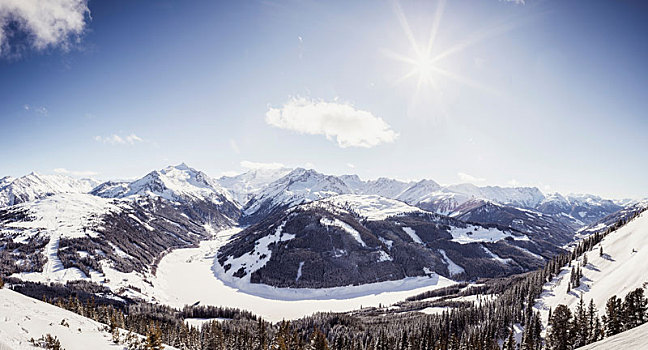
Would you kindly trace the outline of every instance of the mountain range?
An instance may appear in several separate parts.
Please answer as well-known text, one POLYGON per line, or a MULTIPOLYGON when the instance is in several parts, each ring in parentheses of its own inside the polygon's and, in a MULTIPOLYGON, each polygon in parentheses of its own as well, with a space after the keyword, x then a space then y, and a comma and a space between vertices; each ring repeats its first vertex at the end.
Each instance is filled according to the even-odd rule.
POLYGON ((141 273, 141 280, 154 273, 159 260, 172 249, 195 246, 221 229, 241 225, 245 227, 219 250, 216 265, 222 279, 235 283, 261 283, 279 287, 316 288, 361 284, 436 274, 456 279, 502 276, 537 268, 572 241, 579 230, 595 230, 635 203, 618 202, 591 195, 546 195, 534 187, 481 187, 469 184, 443 186, 432 180, 406 182, 392 179, 363 180, 355 175, 334 176, 303 168, 257 169, 238 175, 215 179, 184 164, 153 171, 135 181, 99 181, 33 173, 17 178, 4 177, 0 184, 0 274, 39 281, 63 281, 76 279, 109 280, 112 288, 137 294, 137 287, 114 280, 121 274, 141 273))

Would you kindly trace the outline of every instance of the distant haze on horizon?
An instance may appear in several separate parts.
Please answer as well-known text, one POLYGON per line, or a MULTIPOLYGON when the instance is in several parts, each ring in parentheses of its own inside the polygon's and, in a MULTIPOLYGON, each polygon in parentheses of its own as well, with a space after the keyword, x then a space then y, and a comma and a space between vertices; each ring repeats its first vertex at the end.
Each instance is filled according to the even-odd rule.
POLYGON ((608 198, 647 198, 648 103, 646 83, 648 76, 648 4, 640 1, 533 0, 519 1, 389 1, 367 2, 264 1, 232 2, 162 0, 157 2, 52 0, 49 11, 39 13, 26 1, 0 6, 0 176, 21 176, 33 171, 101 179, 135 179, 155 170, 183 162, 216 178, 258 167, 306 167, 331 175, 356 174, 365 180, 383 177, 405 180, 431 179, 441 184, 472 183, 479 186, 535 186, 545 193, 586 193, 608 198))

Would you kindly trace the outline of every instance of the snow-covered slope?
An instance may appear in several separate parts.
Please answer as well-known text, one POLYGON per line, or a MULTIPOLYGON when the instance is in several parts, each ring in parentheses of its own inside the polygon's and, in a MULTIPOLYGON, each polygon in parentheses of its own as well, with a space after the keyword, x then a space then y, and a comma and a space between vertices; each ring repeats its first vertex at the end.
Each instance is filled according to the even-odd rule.
POLYGON ((112 343, 110 334, 103 330, 105 325, 55 306, 23 295, 3 287, 0 291, 0 349, 20 350, 25 349, 35 349, 30 342, 30 338, 37 339, 44 335, 49 334, 58 338, 63 348, 69 350, 82 350, 93 349, 97 350, 110 349, 124 349, 124 346, 112 343), (64 319, 69 326, 61 325, 64 319))
MULTIPOLYGON (((574 309, 581 295, 586 303, 592 298, 600 312, 604 312, 606 301, 613 295, 622 298, 629 292, 635 289, 648 286, 648 274, 644 267, 648 257, 648 212, 645 212, 638 217, 605 237, 601 243, 588 252, 588 264, 582 268, 584 277, 581 281, 581 286, 573 289, 567 294, 567 286, 569 282, 570 268, 565 267, 559 275, 546 285, 540 299, 536 302, 536 308, 542 312, 542 320, 546 321, 549 308, 554 308, 560 304, 564 304, 574 309), (602 245, 604 254, 600 257, 599 250, 602 245)), ((577 261, 582 264, 582 257, 577 261)))
POLYGON ((582 350, 645 350, 648 346, 648 323, 640 326, 591 344, 580 348, 582 350))
POLYGON ((33 172, 29 174, 15 179, 10 177, 5 177, 0 180, 0 207, 9 206, 42 198, 59 193, 86 193, 99 183, 91 179, 76 179, 62 175, 44 175, 33 172))
POLYGON ((231 193, 234 199, 242 206, 243 206, 255 195, 269 184, 288 174, 293 169, 287 168, 260 168, 256 169, 252 169, 242 174, 234 176, 224 176, 218 179, 217 182, 231 193))

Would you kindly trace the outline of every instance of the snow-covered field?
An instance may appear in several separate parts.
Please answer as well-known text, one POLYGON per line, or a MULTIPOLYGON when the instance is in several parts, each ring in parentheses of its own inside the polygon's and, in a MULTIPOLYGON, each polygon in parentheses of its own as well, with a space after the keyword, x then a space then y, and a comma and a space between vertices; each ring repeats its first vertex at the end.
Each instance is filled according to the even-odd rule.
MULTIPOLYGON (((593 298, 600 314, 604 313, 606 301, 613 295, 623 298, 629 292, 637 288, 648 286, 648 276, 645 265, 648 260, 648 213, 647 211, 621 228, 605 237, 601 243, 588 253, 588 264, 582 269, 584 277, 581 281, 581 286, 573 289, 567 294, 567 286, 569 282, 570 268, 564 268, 560 275, 545 286, 542 294, 535 306, 541 312, 543 322, 547 322, 549 307, 554 308, 560 304, 565 304, 573 310, 578 302, 581 294, 586 304, 593 298), (602 244, 604 255, 599 256, 599 248, 602 244)), ((582 257, 578 260, 582 263, 582 257)))
POLYGON ((582 350, 607 350, 611 349, 620 350, 642 350, 648 348, 648 324, 643 325, 635 328, 591 344, 580 348, 582 350))
POLYGON ((238 284, 228 283, 216 277, 221 266, 215 262, 215 256, 218 249, 237 229, 221 231, 215 240, 201 242, 200 248, 178 249, 169 254, 160 262, 156 277, 153 281, 155 297, 158 301, 178 307, 197 302, 206 305, 234 307, 249 310, 271 321, 279 321, 283 319, 294 319, 321 311, 334 311, 338 312, 354 310, 364 306, 388 305, 403 300, 408 297, 425 291, 450 285, 455 282, 436 275, 429 277, 413 277, 402 280, 355 286, 318 289, 278 288, 263 285, 250 284, 244 281, 238 284))
POLYGON ((71 312, 4 288, 0 292, 0 349, 10 349, 14 350, 27 349, 35 349, 28 341, 32 338, 37 339, 48 333, 60 340, 62 347, 68 350, 86 350, 121 349, 125 347, 111 343, 111 334, 102 330, 104 325, 71 312), (63 319, 68 323, 69 327, 61 325, 63 319))

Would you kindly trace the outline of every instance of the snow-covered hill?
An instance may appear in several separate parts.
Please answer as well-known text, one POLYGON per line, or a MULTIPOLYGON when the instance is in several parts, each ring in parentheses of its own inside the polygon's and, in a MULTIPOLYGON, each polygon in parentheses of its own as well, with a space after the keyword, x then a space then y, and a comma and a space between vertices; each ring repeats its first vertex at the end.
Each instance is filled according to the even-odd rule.
POLYGON ((645 350, 648 346, 648 323, 613 336, 585 346, 580 348, 582 350, 645 350))
MULTIPOLYGON (((67 350, 108 349, 112 350, 125 349, 124 345, 113 344, 110 333, 103 330, 105 325, 55 306, 23 295, 3 287, 0 291, 0 349, 9 350, 36 349, 30 342, 30 338, 37 339, 47 334, 57 337, 62 347, 67 350), (64 319, 67 326, 61 324, 64 319)), ((174 349, 169 346, 165 349, 174 349)))
POLYGON ((40 199, 54 194, 63 193, 87 193, 99 183, 95 180, 89 179, 77 179, 62 175, 44 175, 33 172, 29 174, 18 178, 5 177, 0 180, 0 207, 4 207, 40 199))
MULTIPOLYGON (((543 293, 535 306, 541 312, 543 321, 546 321, 549 309, 563 303, 573 310, 581 296, 586 303, 592 298, 600 312, 604 312, 607 300, 613 295, 622 298, 629 292, 637 288, 646 288, 648 284, 648 275, 643 267, 648 258, 648 212, 644 212, 636 218, 607 236, 587 254, 588 264, 582 268, 583 276, 580 287, 574 288, 568 293, 567 289, 571 268, 565 266, 561 273, 544 287, 543 293), (603 250, 603 256, 599 254, 601 246, 603 250)), ((582 256, 574 264, 583 262, 582 256)))

